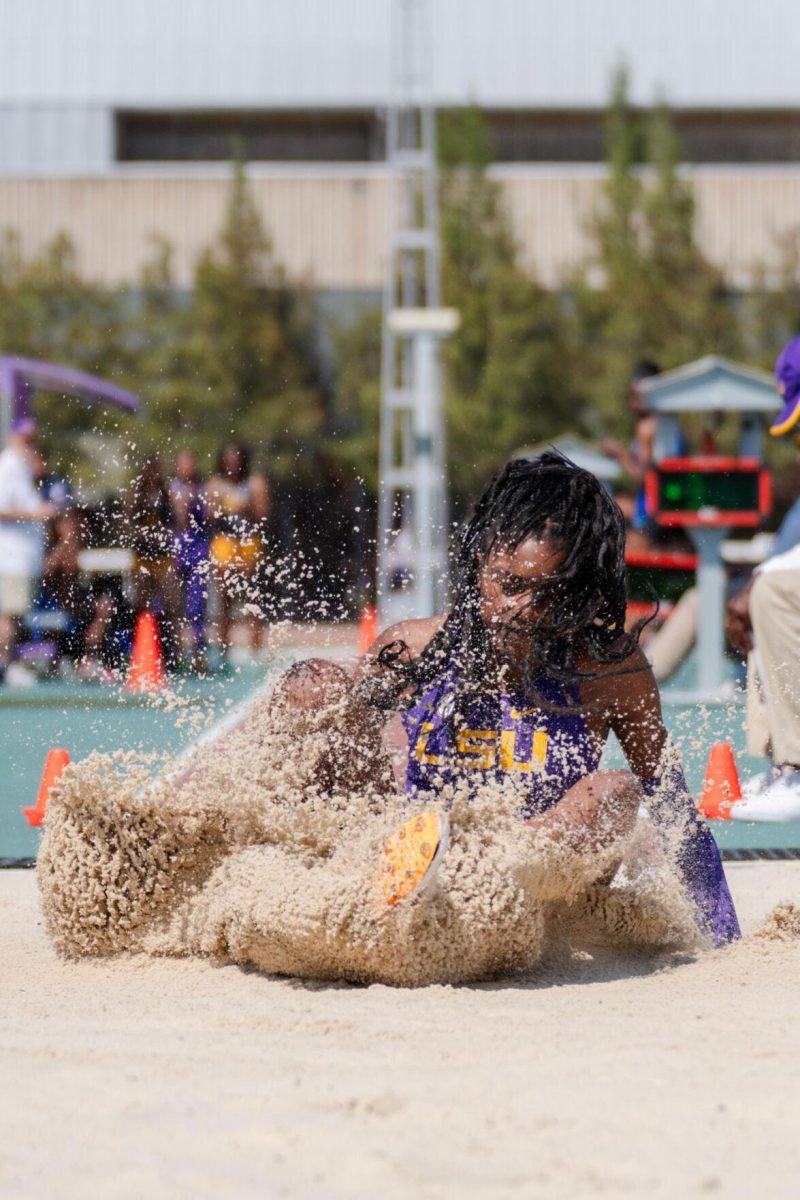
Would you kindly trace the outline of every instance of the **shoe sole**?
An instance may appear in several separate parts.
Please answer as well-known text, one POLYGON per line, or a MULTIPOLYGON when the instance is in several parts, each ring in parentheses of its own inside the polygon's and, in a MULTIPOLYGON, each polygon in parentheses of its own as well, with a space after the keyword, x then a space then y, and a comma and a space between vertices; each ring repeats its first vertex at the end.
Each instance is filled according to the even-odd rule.
POLYGON ((449 840, 449 821, 446 815, 426 810, 414 816, 397 828, 384 842, 375 881, 379 896, 388 907, 394 907, 423 895, 435 880, 439 864, 445 854, 449 840))

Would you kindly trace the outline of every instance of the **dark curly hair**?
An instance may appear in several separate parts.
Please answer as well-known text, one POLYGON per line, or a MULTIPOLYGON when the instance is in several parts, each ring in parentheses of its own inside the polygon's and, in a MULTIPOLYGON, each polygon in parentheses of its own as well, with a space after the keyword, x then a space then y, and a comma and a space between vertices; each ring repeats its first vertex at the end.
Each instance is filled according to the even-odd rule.
POLYGON ((417 658, 411 658, 406 643, 395 640, 381 650, 378 661, 384 668, 383 703, 391 702, 410 687, 417 692, 451 667, 456 685, 456 707, 463 716, 484 689, 492 643, 480 613, 479 573, 494 550, 513 550, 528 537, 550 540, 566 552, 562 564, 540 584, 532 584, 530 598, 501 631, 500 637, 524 637, 528 647, 522 666, 525 691, 534 702, 553 711, 552 690, 543 686, 544 680, 557 683, 565 698, 564 707, 576 706, 575 688, 584 679, 597 677, 597 670, 583 671, 576 665, 579 657, 608 666, 607 675, 641 669, 622 664, 636 650, 641 630, 656 612, 628 632, 624 631, 627 599, 624 559, 625 529, 621 510, 596 477, 553 449, 533 459, 512 459, 492 477, 456 537, 451 556, 451 607, 441 628, 417 658))

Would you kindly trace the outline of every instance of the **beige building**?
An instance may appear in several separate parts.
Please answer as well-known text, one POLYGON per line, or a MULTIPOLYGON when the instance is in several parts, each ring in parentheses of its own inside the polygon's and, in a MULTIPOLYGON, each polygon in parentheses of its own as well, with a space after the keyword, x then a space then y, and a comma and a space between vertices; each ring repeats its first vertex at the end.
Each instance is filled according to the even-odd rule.
MULTIPOLYGON (((151 253, 154 234, 172 243, 177 283, 186 285, 195 260, 220 225, 232 147, 237 141, 252 164, 253 188, 281 262, 322 290, 379 289, 387 223, 383 114, 391 89, 391 0, 173 0, 0 0, 0 226, 18 230, 25 250, 33 253, 61 230, 72 236, 83 271, 110 284, 133 280, 151 253)), ((585 227, 602 179, 602 115, 613 70, 623 60, 630 68, 632 101, 642 107, 665 95, 675 113, 695 186, 700 244, 735 287, 747 287, 760 267, 774 273, 780 261, 779 245, 800 223, 800 28, 795 0, 601 0, 413 0, 427 53, 419 89, 439 108, 478 103, 492 130, 496 167, 524 259, 546 285, 558 284, 586 255, 585 227)))
MULTIPOLYGON (((16 229, 26 252, 34 253, 61 231, 67 232, 75 243, 81 269, 90 277, 113 285, 134 280, 153 253, 155 236, 164 238, 173 246, 175 279, 180 287, 190 282, 194 262, 221 225, 230 173, 222 168, 197 172, 117 172, 100 175, 40 176, 0 175, 0 227, 16 229)), ((364 164, 349 166, 252 168, 252 190, 274 242, 277 257, 292 275, 305 277, 314 288, 350 291, 380 289, 387 225, 387 182, 384 168, 364 164)), ((774 279, 781 266, 784 239, 800 227, 800 168, 736 166, 691 167, 697 207, 697 233, 702 248, 735 287, 746 288, 761 269, 774 279)), ((500 182, 523 260, 545 285, 557 285, 587 257, 586 225, 599 198, 602 176, 600 167, 530 166, 514 165, 493 167, 493 174, 500 182)))

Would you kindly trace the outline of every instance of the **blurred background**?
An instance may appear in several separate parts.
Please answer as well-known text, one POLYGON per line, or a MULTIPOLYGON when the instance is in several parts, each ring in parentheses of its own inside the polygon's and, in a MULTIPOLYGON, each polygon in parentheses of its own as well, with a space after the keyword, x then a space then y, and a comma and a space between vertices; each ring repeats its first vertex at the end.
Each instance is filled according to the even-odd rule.
MULTIPOLYGON (((292 591, 278 587, 281 614, 352 616, 371 598, 379 455, 381 297, 386 269, 390 184, 386 162, 386 113, 392 87, 391 0, 229 0, 223 5, 206 0, 0 0, 0 352, 66 364, 103 377, 142 398, 136 415, 40 389, 35 404, 46 477, 60 482, 82 515, 80 550, 125 544, 140 562, 160 559, 131 529, 143 507, 174 535, 190 498, 212 479, 270 544, 306 556, 292 591), (247 461, 222 468, 219 454, 234 441, 247 461), (196 454, 181 475, 174 462, 179 450, 196 454)), ((715 352, 767 369, 800 323, 800 24, 792 1, 604 0, 408 0, 418 14, 424 94, 436 112, 442 303, 460 310, 461 325, 442 348, 451 516, 457 518, 488 474, 513 452, 568 437, 567 449, 599 454, 634 435, 626 394, 638 364, 665 370, 715 352)), ((773 527, 797 492, 796 453, 791 445, 770 446, 776 483, 773 527)), ((610 477, 625 499, 624 462, 604 454, 610 477)), ((232 521, 204 532, 237 541, 232 521)), ((274 582, 263 593, 276 606, 274 582)))

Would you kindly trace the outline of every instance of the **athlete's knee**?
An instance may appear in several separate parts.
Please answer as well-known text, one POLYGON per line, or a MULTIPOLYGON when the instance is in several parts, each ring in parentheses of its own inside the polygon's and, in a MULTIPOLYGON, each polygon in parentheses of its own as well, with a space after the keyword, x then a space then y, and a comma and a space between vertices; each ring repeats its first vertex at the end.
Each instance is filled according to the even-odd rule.
POLYGON ((600 791, 608 800, 628 805, 638 804, 641 797, 642 790, 640 781, 631 771, 623 769, 614 770, 599 770, 587 777, 600 791))
POLYGON ((603 827, 612 835, 619 836, 630 831, 634 825, 642 795, 641 784, 631 772, 626 770, 605 770, 592 772, 575 786, 582 792, 583 805, 587 822, 597 827, 603 827))
POLYGON ((277 698, 291 708, 306 712, 318 710, 343 696, 349 684, 349 675, 342 666, 329 660, 313 658, 296 663, 284 674, 277 687, 277 698))

